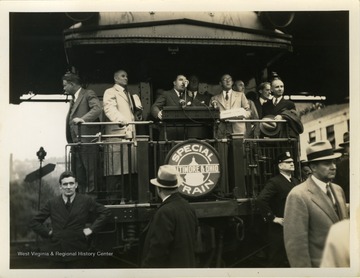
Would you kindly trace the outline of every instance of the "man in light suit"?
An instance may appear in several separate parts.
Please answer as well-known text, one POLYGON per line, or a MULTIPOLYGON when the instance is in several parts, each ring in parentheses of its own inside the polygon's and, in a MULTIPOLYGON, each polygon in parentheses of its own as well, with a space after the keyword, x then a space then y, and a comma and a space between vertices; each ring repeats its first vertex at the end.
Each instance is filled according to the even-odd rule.
MULTIPOLYGON (((228 74, 224 74, 221 78, 219 83, 222 87, 222 91, 216 95, 211 98, 210 102, 213 106, 217 106, 221 112, 227 110, 239 108, 243 108, 245 110, 245 114, 243 118, 247 118, 250 116, 249 105, 248 101, 244 93, 235 91, 232 90, 233 82, 232 77, 228 74)), ((229 123, 221 122, 215 126, 215 133, 217 138, 225 138, 233 133, 246 134, 246 127, 245 123, 229 123)))
POLYGON ((323 252, 327 235, 331 226, 335 223, 348 217, 345 198, 342 188, 338 185, 330 183, 336 173, 336 163, 335 159, 341 156, 340 152, 335 154, 329 141, 320 141, 310 144, 306 150, 307 158, 312 174, 306 181, 295 187, 290 192, 286 201, 284 219, 284 239, 287 254, 291 267, 319 267, 321 262, 323 252))
MULTIPOLYGON (((77 143, 81 140, 81 142, 88 143, 90 142, 95 138, 79 138, 79 124, 89 122, 97 122, 101 113, 101 105, 99 100, 94 91, 83 89, 80 84, 80 79, 78 75, 71 73, 66 73, 62 78, 64 93, 72 96, 69 110, 66 119, 66 137, 68 143, 77 143)), ((82 145, 72 147, 72 170, 77 175, 79 184, 79 190, 81 193, 88 192, 93 192, 96 188, 96 178, 95 174, 97 169, 97 145, 82 145)), ((94 135, 100 130, 99 126, 94 125, 90 126, 81 126, 81 135, 94 135)))
POLYGON ((92 198, 86 195, 76 193, 76 189, 78 184, 73 173, 66 171, 61 174, 59 180, 61 195, 47 201, 45 205, 31 221, 29 225, 35 232, 44 238, 50 239, 51 243, 48 252, 53 252, 54 256, 52 256, 53 262, 51 265, 58 268, 74 268, 85 267, 90 262, 81 260, 81 255, 77 252, 84 252, 89 251, 91 235, 101 230, 104 225, 109 219, 111 214, 110 210, 100 204, 95 202, 92 198), (49 217, 51 221, 51 228, 43 224, 49 217), (68 255, 62 256, 65 251, 68 255))
MULTIPOLYGON (((151 107, 151 115, 156 119, 162 121, 163 117, 162 113, 165 106, 176 106, 180 108, 183 104, 182 103, 186 104, 191 99, 186 95, 185 90, 189 83, 185 76, 180 74, 176 76, 175 80, 173 82, 173 90, 166 91, 159 95, 151 107)), ((167 140, 181 140, 186 139, 186 135, 184 127, 166 127, 167 135, 167 140)), ((165 139, 163 127, 160 131, 160 140, 165 139)))
POLYGON ((174 166, 170 165, 163 165, 159 167, 157 178, 151 179, 150 183, 156 186, 157 195, 161 198, 162 203, 145 229, 142 234, 142 255, 141 266, 147 268, 185 268, 196 267, 195 250, 195 246, 198 223, 195 211, 190 205, 178 192, 178 187, 182 182, 180 177, 174 166))
POLYGON ((109 199, 116 199, 118 194, 114 192, 125 190, 125 192, 120 192, 121 197, 131 200, 136 197, 136 189, 129 186, 129 175, 136 173, 136 149, 133 144, 128 143, 136 136, 136 130, 135 125, 127 123, 142 119, 142 107, 140 99, 137 95, 129 93, 127 89, 128 81, 127 71, 119 70, 114 73, 114 86, 106 90, 103 97, 103 108, 106 122, 114 122, 114 125, 106 125, 105 130, 105 134, 113 137, 106 139, 106 142, 111 142, 115 144, 106 144, 104 150, 104 168, 106 179, 108 195, 109 199), (129 150, 131 153, 131 158, 129 161, 129 150), (122 182, 123 188, 120 188, 122 182), (120 176, 123 175, 123 180, 120 176))

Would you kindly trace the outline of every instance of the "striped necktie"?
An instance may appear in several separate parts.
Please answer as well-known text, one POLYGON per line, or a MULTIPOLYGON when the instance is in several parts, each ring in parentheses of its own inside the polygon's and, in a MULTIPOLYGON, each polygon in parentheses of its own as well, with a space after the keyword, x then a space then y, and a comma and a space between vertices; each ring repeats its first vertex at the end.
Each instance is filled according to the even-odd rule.
POLYGON ((331 202, 332 203, 336 213, 339 217, 340 218, 338 206, 336 201, 334 197, 333 199, 333 195, 331 190, 330 183, 326 184, 326 194, 329 198, 331 202))

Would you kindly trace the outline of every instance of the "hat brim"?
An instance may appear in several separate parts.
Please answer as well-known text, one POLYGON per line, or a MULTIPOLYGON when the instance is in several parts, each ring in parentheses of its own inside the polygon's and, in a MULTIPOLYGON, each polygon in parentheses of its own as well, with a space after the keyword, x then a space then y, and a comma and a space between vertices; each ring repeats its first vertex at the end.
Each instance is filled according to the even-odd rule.
POLYGON ((342 154, 340 153, 334 153, 333 155, 321 157, 306 161, 307 163, 317 161, 329 160, 338 158, 342 156, 342 154))
MULTIPOLYGON (((279 123, 275 123, 275 128, 272 130, 267 129, 265 126, 265 124, 269 124, 266 122, 261 122, 260 125, 260 129, 263 134, 269 136, 273 136, 279 133, 281 127, 279 123)), ((265 117, 261 120, 274 120, 275 116, 271 115, 269 115, 265 117)))
POLYGON ((346 142, 340 143, 339 146, 341 147, 348 146, 350 142, 348 141, 346 142))
POLYGON ((176 188, 180 186, 182 182, 181 180, 179 181, 178 179, 178 183, 175 185, 171 185, 171 186, 160 184, 157 179, 158 178, 153 178, 155 179, 151 179, 150 182, 152 184, 158 187, 165 188, 176 188))

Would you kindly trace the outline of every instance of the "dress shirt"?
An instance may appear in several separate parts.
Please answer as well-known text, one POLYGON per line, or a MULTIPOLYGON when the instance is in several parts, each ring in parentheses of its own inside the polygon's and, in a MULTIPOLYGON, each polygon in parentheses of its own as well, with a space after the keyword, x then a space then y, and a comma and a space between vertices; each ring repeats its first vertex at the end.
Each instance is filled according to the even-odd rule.
MULTIPOLYGON (((324 182, 318 179, 313 175, 311 175, 311 177, 317 186, 319 186, 319 187, 327 196, 327 183, 324 182)), ((331 190, 330 191, 333 203, 335 203, 335 199, 333 194, 331 190)))
POLYGON ((232 91, 232 89, 231 89, 227 91, 223 90, 223 95, 225 100, 226 98, 226 92, 228 92, 228 95, 229 99, 230 99, 232 91))
POLYGON ((284 173, 279 173, 282 175, 290 182, 292 182, 291 179, 292 176, 290 175, 288 175, 284 173))
POLYGON ((282 97, 282 96, 278 98, 275 98, 274 96, 273 101, 274 106, 276 102, 276 105, 281 101, 282 97))
POLYGON ((261 105, 262 105, 267 102, 267 99, 261 98, 260 96, 259 100, 261 105))
POLYGON ((81 88, 79 88, 76 92, 73 97, 74 102, 75 102, 79 95, 81 88))
MULTIPOLYGON (((67 203, 68 199, 68 197, 64 195, 62 195, 62 200, 63 198, 65 205, 67 203)), ((70 203, 73 203, 74 199, 76 194, 72 194, 74 195, 70 196, 70 203)))

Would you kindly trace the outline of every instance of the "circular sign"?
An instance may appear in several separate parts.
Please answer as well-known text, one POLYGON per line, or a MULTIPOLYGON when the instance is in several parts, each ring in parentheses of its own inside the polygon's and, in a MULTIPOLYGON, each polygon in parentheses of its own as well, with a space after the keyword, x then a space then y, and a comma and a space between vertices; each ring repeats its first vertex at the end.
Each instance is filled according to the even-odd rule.
POLYGON ((220 177, 221 171, 219 156, 216 150, 210 144, 197 140, 188 140, 173 147, 168 154, 164 163, 175 166, 183 181, 179 188, 179 192, 184 195, 191 197, 197 197, 205 195, 212 191, 215 188, 220 177))

